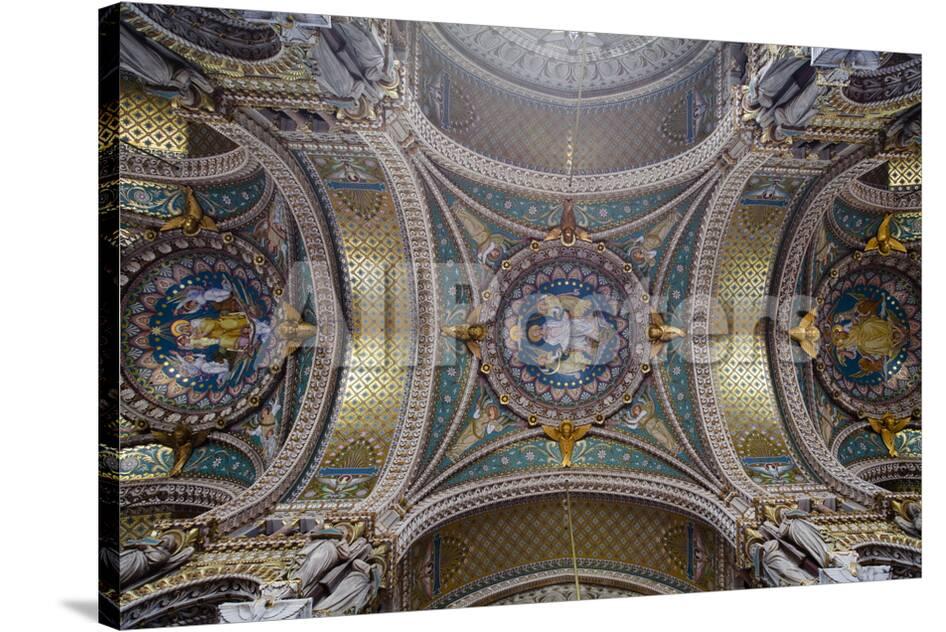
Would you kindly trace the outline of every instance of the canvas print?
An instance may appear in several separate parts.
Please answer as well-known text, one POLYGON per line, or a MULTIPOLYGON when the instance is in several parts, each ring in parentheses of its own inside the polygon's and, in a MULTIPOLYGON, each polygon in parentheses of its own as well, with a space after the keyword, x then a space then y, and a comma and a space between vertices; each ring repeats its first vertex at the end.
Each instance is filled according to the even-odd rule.
POLYGON ((921 574, 921 58, 918 54, 495 26, 417 22, 380 18, 123 3, 100 12, 100 612, 103 623, 127 629, 914 578, 921 574))

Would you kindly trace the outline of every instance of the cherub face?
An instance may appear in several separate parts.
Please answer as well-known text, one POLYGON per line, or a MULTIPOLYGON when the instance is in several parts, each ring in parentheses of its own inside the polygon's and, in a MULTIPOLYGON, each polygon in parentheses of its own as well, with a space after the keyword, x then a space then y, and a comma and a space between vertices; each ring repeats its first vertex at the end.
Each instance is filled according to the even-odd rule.
POLYGON ((193 299, 188 299, 181 304, 179 311, 187 313, 191 312, 196 311, 199 306, 199 302, 193 299))
POLYGON ((849 336, 847 331, 845 327, 839 324, 832 327, 831 334, 832 342, 837 345, 843 345, 847 340, 849 336))
POLYGON ((536 303, 536 309, 539 314, 548 315, 556 310, 561 304, 555 296, 549 295, 545 295, 536 303))
POLYGON ((631 414, 635 417, 639 415, 643 412, 643 408, 641 404, 637 403, 632 406, 630 410, 631 414))
POLYGON ((539 343, 544 339, 545 335, 545 329, 544 325, 540 325, 536 324, 529 327, 527 335, 530 342, 535 343, 539 343))

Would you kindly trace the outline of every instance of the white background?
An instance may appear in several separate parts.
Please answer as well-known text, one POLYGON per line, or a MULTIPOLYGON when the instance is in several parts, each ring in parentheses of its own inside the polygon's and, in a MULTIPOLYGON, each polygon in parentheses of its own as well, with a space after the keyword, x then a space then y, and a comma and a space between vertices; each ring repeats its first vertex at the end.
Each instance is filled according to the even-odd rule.
MULTIPOLYGON (((0 627, 6 630, 46 629, 85 630, 96 627, 96 343, 96 242, 97 2, 16 0, 4 3, 2 28, 3 194, 0 210, 2 272, 0 315, 3 385, 0 568, 0 627)), ((924 53, 925 150, 925 321, 924 490, 927 527, 923 579, 852 586, 746 591, 584 603, 473 609, 453 612, 403 613, 328 620, 257 624, 256 630, 409 630, 440 627, 456 632, 474 630, 607 628, 619 630, 696 627, 708 630, 826 628, 861 629, 941 629, 945 596, 943 580, 942 468, 943 352, 943 232, 942 158, 946 143, 942 135, 943 22, 935 3, 806 1, 659 1, 609 3, 604 0, 427 2, 258 0, 225 1, 201 0, 193 4, 612 32, 917 52, 924 53)))

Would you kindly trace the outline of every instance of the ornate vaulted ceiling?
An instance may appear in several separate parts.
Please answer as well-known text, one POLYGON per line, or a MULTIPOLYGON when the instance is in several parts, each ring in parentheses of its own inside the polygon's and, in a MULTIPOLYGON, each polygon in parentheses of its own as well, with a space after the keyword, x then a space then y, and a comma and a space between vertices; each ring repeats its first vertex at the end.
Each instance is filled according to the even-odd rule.
MULTIPOLYGON (((864 564, 892 563, 897 577, 919 573, 919 532, 894 521, 919 500, 921 442, 919 57, 865 53, 852 65, 850 51, 747 45, 664 38, 124 4, 103 16, 104 31, 121 29, 121 84, 100 109, 101 211, 114 224, 104 247, 120 250, 120 381, 104 400, 111 417, 102 437, 103 489, 121 506, 121 530, 108 545, 116 557, 153 530, 197 530, 201 544, 181 566, 153 569, 110 596, 130 626, 198 622, 239 615, 219 604, 271 597, 325 598, 289 585, 313 538, 369 542, 381 589, 360 607, 402 609, 569 599, 678 592, 773 584, 770 576, 751 571, 789 508, 805 512, 840 551, 859 551, 864 564)), ((820 575, 810 560, 798 570, 814 582, 820 575)))

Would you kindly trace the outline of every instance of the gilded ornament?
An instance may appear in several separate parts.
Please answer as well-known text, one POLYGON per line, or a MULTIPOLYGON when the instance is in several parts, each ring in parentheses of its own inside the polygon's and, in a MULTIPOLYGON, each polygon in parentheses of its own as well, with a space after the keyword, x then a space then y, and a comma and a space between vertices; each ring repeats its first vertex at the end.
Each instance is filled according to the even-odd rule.
POLYGON ((872 430, 881 435, 883 441, 888 450, 889 456, 893 458, 898 457, 898 452, 896 448, 895 442, 897 434, 904 429, 913 418, 909 416, 903 417, 897 417, 893 414, 888 412, 879 418, 864 416, 861 417, 867 420, 872 430))
POLYGON ((171 469, 168 473, 169 478, 179 475, 182 471, 194 449, 202 445, 206 441, 209 431, 205 430, 197 432, 193 432, 190 427, 180 421, 173 431, 167 432, 154 429, 152 433, 157 441, 173 450, 175 461, 171 469))
POLYGON ((650 318, 650 323, 647 330, 651 345, 651 357, 658 355, 665 345, 674 339, 686 336, 686 331, 682 329, 668 324, 660 313, 656 312, 652 312, 650 318))
POLYGON ((890 229, 890 224, 893 214, 886 214, 878 227, 876 236, 871 238, 867 241, 864 252, 878 251, 881 255, 886 256, 894 252, 907 253, 907 249, 902 242, 892 236, 890 229))
POLYGON ((184 187, 186 200, 184 213, 171 218, 160 227, 160 231, 164 232, 180 228, 185 235, 190 237, 198 235, 203 230, 217 232, 218 228, 214 220, 205 214, 191 187, 184 187))
POLYGON ((572 466, 572 462, 571 458, 575 444, 585 436, 590 429, 590 425, 585 425, 577 427, 573 426, 572 422, 565 420, 557 427, 549 425, 543 425, 542 427, 545 433, 549 438, 558 443, 562 457, 561 466, 566 468, 572 466))
POLYGON ((812 308, 801 320, 797 326, 790 328, 788 332, 791 339, 799 343, 801 348, 809 357, 814 358, 818 355, 821 334, 815 323, 817 316, 817 308, 812 308))

